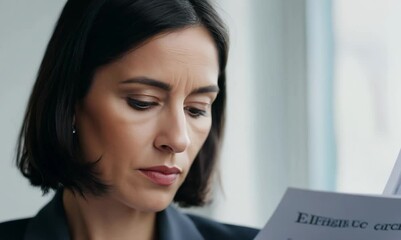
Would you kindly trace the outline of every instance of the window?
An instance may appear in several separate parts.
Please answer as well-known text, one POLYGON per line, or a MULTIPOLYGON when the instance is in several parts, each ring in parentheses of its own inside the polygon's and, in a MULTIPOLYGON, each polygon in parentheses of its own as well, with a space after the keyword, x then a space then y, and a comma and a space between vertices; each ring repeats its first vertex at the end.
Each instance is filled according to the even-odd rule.
POLYGON ((343 0, 335 0, 333 3, 334 17, 335 53, 334 86, 335 120, 338 159, 337 172, 337 190, 348 192, 381 193, 383 190, 401 146, 401 29, 399 25, 401 21, 401 1, 391 0, 355 0, 351 1, 343 0))

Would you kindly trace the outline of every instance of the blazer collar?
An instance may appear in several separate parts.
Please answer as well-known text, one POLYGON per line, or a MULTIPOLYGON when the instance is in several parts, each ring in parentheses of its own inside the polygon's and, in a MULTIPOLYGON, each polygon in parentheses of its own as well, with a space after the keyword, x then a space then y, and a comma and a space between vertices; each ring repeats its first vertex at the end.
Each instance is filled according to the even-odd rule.
POLYGON ((187 215, 182 214, 173 207, 169 206, 168 208, 163 211, 159 212, 157 216, 157 228, 159 235, 159 240, 187 240, 189 239, 194 240, 198 240, 204 239, 194 224, 187 215))
MULTIPOLYGON (((27 227, 24 240, 70 240, 71 238, 69 232, 62 200, 63 189, 59 189, 54 197, 46 206, 42 208, 36 216, 32 218, 27 227)), ((194 224, 189 217, 181 213, 172 206, 170 206, 157 214, 156 224, 158 235, 158 240, 185 240, 189 239, 198 240, 204 239, 194 224)), ((132 239, 136 239, 134 235, 132 239)))
POLYGON ((31 219, 27 227, 25 235, 24 240, 45 240, 49 239, 60 240, 71 240, 70 236, 67 223, 63 205, 62 197, 63 193, 63 189, 59 189, 56 193, 52 200, 40 210, 36 216, 31 219))

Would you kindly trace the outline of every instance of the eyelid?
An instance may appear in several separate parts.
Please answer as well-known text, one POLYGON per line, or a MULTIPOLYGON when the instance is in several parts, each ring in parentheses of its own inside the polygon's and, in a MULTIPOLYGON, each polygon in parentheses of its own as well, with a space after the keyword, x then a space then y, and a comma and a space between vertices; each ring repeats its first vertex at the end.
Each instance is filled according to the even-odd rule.
POLYGON ((158 102, 150 101, 144 101, 140 100, 130 97, 128 97, 127 100, 128 105, 134 109, 139 111, 143 111, 151 109, 151 108, 159 105, 159 103, 158 102))
POLYGON ((142 93, 140 94, 128 94, 128 97, 131 98, 138 100, 145 101, 159 101, 161 100, 157 97, 156 96, 142 93))
POLYGON ((188 113, 191 117, 196 118, 198 118, 202 116, 205 117, 209 116, 208 111, 209 110, 203 110, 201 109, 188 106, 184 108, 184 109, 189 112, 188 113))
POLYGON ((202 94, 198 94, 192 95, 187 98, 187 102, 190 104, 192 103, 197 104, 208 105, 212 105, 217 98, 217 94, 205 93, 200 93, 202 94))
POLYGON ((212 103, 197 101, 193 101, 189 102, 185 105, 188 106, 194 106, 196 108, 203 108, 201 109, 205 108, 210 109, 210 108, 212 105, 212 103))
POLYGON ((198 118, 202 116, 205 117, 211 116, 211 109, 212 103, 201 101, 190 101, 188 102, 187 102, 184 108, 189 114, 190 116, 194 118, 198 118))

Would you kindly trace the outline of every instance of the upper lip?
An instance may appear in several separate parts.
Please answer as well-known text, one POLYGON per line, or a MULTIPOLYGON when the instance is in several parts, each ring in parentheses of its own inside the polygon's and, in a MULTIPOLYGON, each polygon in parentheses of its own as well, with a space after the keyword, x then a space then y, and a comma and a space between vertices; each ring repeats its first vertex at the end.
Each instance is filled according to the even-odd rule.
POLYGON ((176 174, 181 173, 181 170, 177 167, 171 166, 166 166, 162 165, 164 166, 155 166, 147 168, 142 168, 138 170, 149 171, 153 171, 160 172, 164 174, 176 174))

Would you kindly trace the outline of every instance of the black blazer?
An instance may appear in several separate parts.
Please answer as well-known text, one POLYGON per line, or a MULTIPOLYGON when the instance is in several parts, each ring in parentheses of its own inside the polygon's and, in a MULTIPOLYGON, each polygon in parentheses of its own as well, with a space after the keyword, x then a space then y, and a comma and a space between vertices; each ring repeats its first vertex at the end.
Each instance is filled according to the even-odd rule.
MULTIPOLYGON (((201 217, 193 215, 181 213, 170 205, 168 208, 162 211, 157 214, 157 220, 158 240, 182 240, 219 239, 242 240, 253 239, 259 231, 256 229, 226 224, 221 223, 201 217)), ((0 223, 0 240, 70 240, 70 235, 68 229, 66 218, 62 202, 62 191, 58 191, 53 199, 44 207, 43 207, 35 217, 0 223)))

